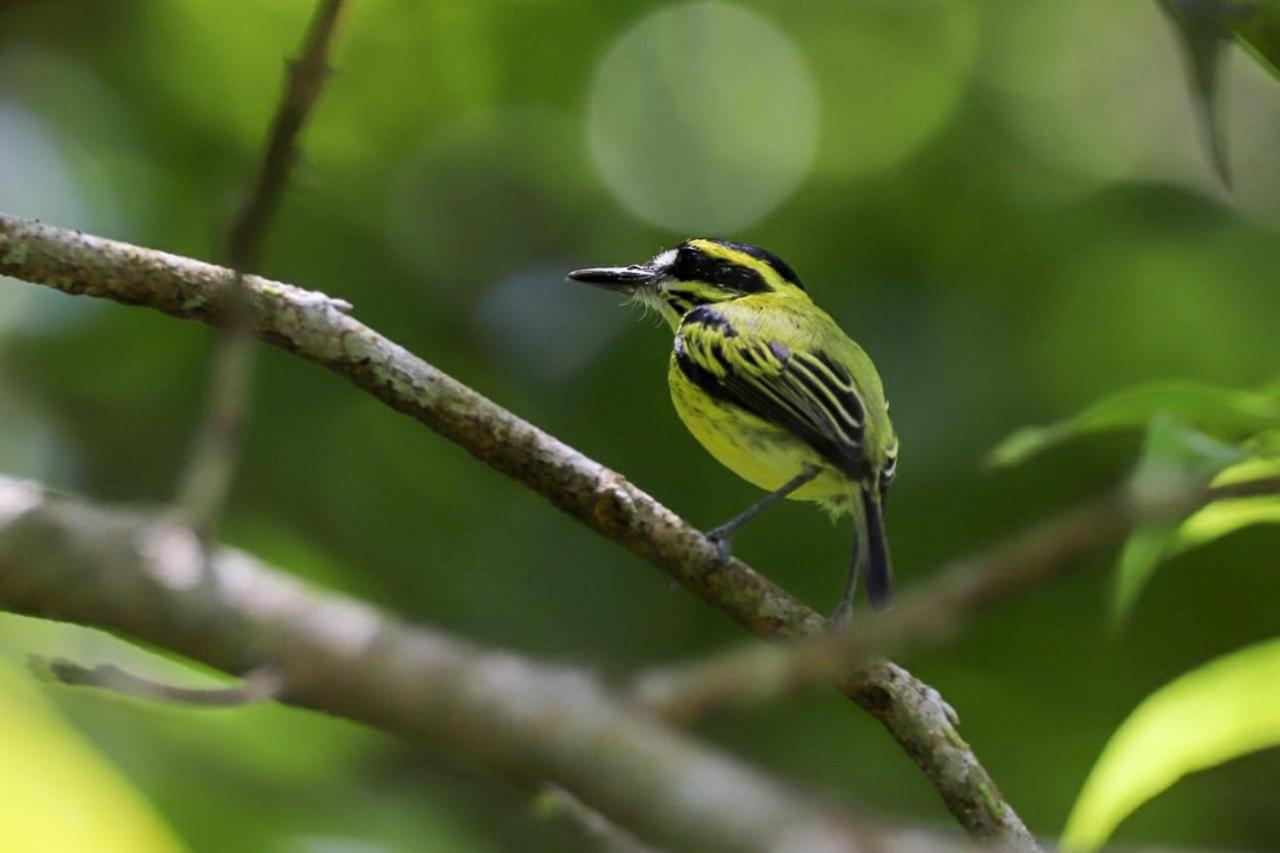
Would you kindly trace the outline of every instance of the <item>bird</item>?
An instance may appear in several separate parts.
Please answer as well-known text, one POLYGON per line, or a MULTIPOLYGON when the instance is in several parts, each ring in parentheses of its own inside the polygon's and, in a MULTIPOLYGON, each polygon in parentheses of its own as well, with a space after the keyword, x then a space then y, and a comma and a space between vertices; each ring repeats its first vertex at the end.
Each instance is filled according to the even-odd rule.
POLYGON ((637 265, 578 269, 567 278, 622 294, 659 314, 675 334, 667 381, 676 413, 694 437, 719 463, 769 494, 732 519, 706 532, 723 560, 731 554, 732 537, 742 526, 786 498, 817 503, 835 518, 848 513, 854 518, 854 543, 840 603, 829 621, 836 628, 849 624, 859 574, 865 571, 868 602, 877 610, 889 606, 893 595, 892 567, 884 523, 889 488, 896 472, 899 448, 881 379, 869 355, 812 299, 796 272, 776 254, 753 245, 716 238, 692 238, 637 265))

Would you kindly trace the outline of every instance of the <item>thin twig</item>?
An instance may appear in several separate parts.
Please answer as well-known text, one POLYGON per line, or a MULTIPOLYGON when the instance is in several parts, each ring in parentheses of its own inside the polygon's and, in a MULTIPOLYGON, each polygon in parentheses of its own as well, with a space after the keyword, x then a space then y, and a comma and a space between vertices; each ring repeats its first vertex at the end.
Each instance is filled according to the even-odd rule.
POLYGON ((283 196, 290 172, 297 156, 297 140, 331 72, 328 57, 343 6, 343 0, 319 0, 306 34, 301 58, 289 62, 286 87, 274 118, 253 191, 235 218, 228 236, 229 260, 233 269, 248 271, 256 266, 265 234, 283 196))
POLYGON ((991 550, 947 565, 924 587, 905 596, 893 611, 873 616, 842 631, 787 645, 755 645, 649 673, 637 680, 633 691, 639 701, 665 718, 685 724, 715 713, 843 678, 872 656, 944 640, 977 611, 1033 588, 1072 567, 1081 558, 1116 543, 1137 524, 1176 519, 1214 501, 1280 492, 1280 477, 1269 477, 1211 488, 1193 484, 1170 495, 1137 497, 1129 486, 1038 525, 991 550))
MULTIPOLYGON (((340 373, 386 404, 416 419, 530 489, 592 529, 626 546, 754 633, 764 637, 792 639, 825 631, 823 618, 737 558, 721 560, 713 542, 626 479, 508 411, 344 313, 343 305, 322 294, 250 276, 246 278, 258 338, 340 373)), ((0 214, 0 274, 76 293, 144 305, 178 317, 216 324, 223 322, 220 296, 226 291, 227 270, 204 263, 0 214)), ((874 661, 840 683, 842 691, 882 722, 936 788, 950 811, 975 839, 1019 850, 1036 850, 1037 844, 970 748, 955 733, 954 713, 937 692, 902 668, 885 661, 874 661)))
POLYGON ((238 707, 272 701, 281 695, 284 685, 282 675, 275 667, 261 666, 248 673, 238 685, 213 688, 197 688, 168 684, 143 677, 113 664, 103 664, 87 667, 63 658, 48 660, 32 655, 29 662, 33 670, 46 674, 62 684, 96 688, 135 697, 195 706, 214 707, 238 707))
POLYGON ((253 366, 252 316, 245 304, 248 296, 244 281, 244 273, 258 268, 265 235, 282 199, 297 152, 297 139, 329 75, 328 55, 344 0, 322 0, 317 4, 305 38, 302 57, 288 64, 287 80, 266 144, 253 189, 228 230, 227 255, 232 272, 225 325, 215 350, 205 415, 183 478, 178 501, 185 519, 207 544, 227 499, 232 484, 248 408, 253 366))

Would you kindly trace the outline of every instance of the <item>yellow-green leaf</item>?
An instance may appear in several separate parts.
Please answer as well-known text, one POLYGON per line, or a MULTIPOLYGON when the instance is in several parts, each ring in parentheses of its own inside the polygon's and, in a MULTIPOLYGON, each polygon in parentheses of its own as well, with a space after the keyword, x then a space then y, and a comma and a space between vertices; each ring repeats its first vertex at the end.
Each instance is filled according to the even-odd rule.
POLYGON ((175 853, 183 848, 143 798, 58 716, 57 712, 34 688, 27 679, 4 661, 0 661, 0 784, 0 838, 4 850, 50 853, 175 853))
MULTIPOLYGON (((1204 507, 1186 519, 1177 530, 1170 543, 1169 555, 1180 553, 1252 525, 1264 523, 1280 523, 1280 495, 1264 495, 1253 497, 1218 501, 1204 507)), ((1212 481, 1215 486, 1280 475, 1280 458, 1248 459, 1225 469, 1212 481)))
MULTIPOLYGON (((1242 453, 1238 448, 1218 442, 1167 413, 1161 412, 1150 419, 1142 456, 1132 482, 1135 493, 1158 498, 1164 494, 1204 482, 1241 458, 1242 453)), ((1169 555, 1179 524, 1175 521, 1163 521, 1141 525, 1132 532, 1121 554, 1112 611, 1113 621, 1118 621, 1127 615, 1139 593, 1162 560, 1169 555)))
POLYGON ((1187 382, 1163 382, 1128 389, 1098 400, 1073 417, 1050 425, 1025 427, 1014 432, 997 445, 988 455, 987 464, 997 467, 1015 465, 1038 453, 1078 436, 1112 430, 1145 428, 1153 416, 1163 411, 1191 427, 1219 439, 1236 440, 1280 426, 1280 393, 1273 388, 1262 391, 1243 391, 1187 382))
POLYGON ((1246 456, 1251 457, 1269 459, 1280 459, 1280 430, 1268 430, 1253 436, 1246 440, 1241 446, 1246 456))
POLYGON ((1235 652, 1185 674, 1148 696, 1114 733, 1086 781, 1070 814, 1061 845, 1078 850, 1092 850, 1105 843, 1120 822, 1142 805, 1188 774, 1258 750, 1280 745, 1280 638, 1235 652))

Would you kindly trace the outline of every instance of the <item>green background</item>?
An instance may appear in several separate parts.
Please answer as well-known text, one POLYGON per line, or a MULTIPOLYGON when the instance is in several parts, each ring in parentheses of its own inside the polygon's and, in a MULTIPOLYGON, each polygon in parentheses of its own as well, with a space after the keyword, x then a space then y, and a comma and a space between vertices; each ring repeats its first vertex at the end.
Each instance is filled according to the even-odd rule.
MULTIPOLYGON (((568 268, 638 261, 679 240, 706 198, 725 198, 732 237, 769 246, 796 267, 812 294, 878 361, 903 447, 889 527, 901 587, 923 584, 940 564, 1118 480, 1132 460, 1136 438, 1090 439, 998 475, 981 470, 980 456, 1015 426, 1061 418, 1097 396, 1145 379, 1179 377, 1245 387, 1274 378, 1280 259, 1280 87, 1235 49, 1226 68, 1235 192, 1224 192, 1205 161, 1172 32, 1153 3, 939 0, 735 4, 772 23, 736 34, 733 8, 706 9, 618 88, 603 90, 602 61, 657 3, 351 0, 326 88, 264 256, 262 273, 350 300, 361 320, 628 478, 703 528, 722 521, 758 496, 700 450, 673 415, 664 382, 669 333, 600 293, 563 282, 568 268), (642 220, 593 152, 593 135, 612 132, 658 212, 642 220), (774 48, 797 62, 804 92, 769 87, 774 48), (792 96, 814 106, 812 126, 770 121, 792 96), (663 121, 599 128, 633 99, 663 121), (690 73, 728 100, 705 99, 680 84, 690 73), (772 201, 751 197, 757 174, 775 186, 772 201)), ((618 675, 741 642, 740 630, 647 565, 336 377, 264 347, 258 365, 250 430, 224 538, 301 575, 466 636, 618 675)), ((31 0, 0 5, 0 210, 199 258, 220 259, 222 231, 250 179, 282 75, 311 14, 305 1, 31 0)), ((1054 837, 1107 736, 1145 695, 1188 668, 1276 632, 1275 530, 1263 527, 1195 551, 1161 568, 1124 626, 1107 621, 1113 555, 1100 554, 1077 574, 991 612, 947 646, 904 660, 960 712, 963 733, 1034 833, 1054 837)), ((58 705, 194 849, 407 851, 589 848, 570 825, 537 815, 526 792, 341 722, 278 707, 201 713, 55 689, 58 705)), ((143 310, 79 300, 0 280, 0 468, 105 501, 160 504, 173 495, 201 409, 212 332, 143 310)), ((754 763, 901 820, 953 826, 931 786, 873 719, 832 694, 821 692, 706 723, 699 733, 754 763)), ((1259 848, 1280 844, 1280 762, 1272 750, 1187 778, 1122 825, 1118 840, 1259 848)), ((741 534, 736 552, 820 611, 835 605, 849 536, 806 505, 787 505, 741 534)), ((16 659, 33 650, 117 659, 127 654, 106 637, 4 617, 0 647, 16 659)))

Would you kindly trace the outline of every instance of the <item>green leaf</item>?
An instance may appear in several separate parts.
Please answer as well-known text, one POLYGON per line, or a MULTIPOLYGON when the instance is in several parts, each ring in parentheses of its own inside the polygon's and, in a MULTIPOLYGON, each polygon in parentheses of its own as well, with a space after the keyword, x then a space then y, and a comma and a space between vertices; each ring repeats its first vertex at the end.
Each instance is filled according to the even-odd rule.
POLYGON ((1231 180, 1225 132, 1220 110, 1220 75, 1225 49, 1230 43, 1233 21, 1243 14, 1237 0, 1159 0, 1159 4, 1174 24, 1185 63, 1192 96, 1210 160, 1224 185, 1230 186, 1231 180))
POLYGON ((1237 40, 1256 61, 1274 76, 1280 79, 1280 4, 1272 0, 1260 0, 1247 5, 1247 12, 1237 20, 1233 29, 1237 40))
POLYGON ((1115 588, 1112 598, 1111 617, 1113 626, 1119 624, 1129 615, 1141 591, 1154 573, 1159 564, 1171 554, 1178 527, 1175 523, 1162 522, 1143 525, 1133 530, 1126 541, 1117 568, 1115 588))
POLYGON ((1280 430, 1268 430, 1251 437, 1242 444, 1242 448, 1247 456, 1252 458, 1267 459, 1280 458, 1280 430))
MULTIPOLYGON (((1241 459, 1242 451, 1212 439, 1165 412, 1151 418, 1142 456, 1133 478, 1133 488, 1138 497, 1147 496, 1155 499, 1198 483, 1206 482, 1225 467, 1241 459)), ((1117 622, 1127 616, 1138 595, 1157 567, 1171 552, 1180 524, 1176 521, 1161 521, 1138 526, 1130 535, 1122 552, 1117 571, 1116 589, 1112 601, 1112 619, 1117 622)))
MULTIPOLYGON (((1169 556, 1187 551, 1249 526, 1264 523, 1280 523, 1280 496, 1274 495, 1259 496, 1218 501, 1204 507, 1189 517, 1179 526, 1169 542, 1169 556)), ((1280 457, 1250 459, 1224 469, 1213 481, 1213 485, 1222 485, 1254 479, 1280 475, 1280 457)))
POLYGON ((986 464, 995 468, 1020 464, 1028 458, 1076 437, 1106 431, 1144 428, 1158 412, 1167 412, 1186 424, 1216 438, 1232 441, 1280 426, 1280 392, 1273 386, 1265 392, 1227 389, 1195 383, 1173 381, 1135 387, 1104 398, 1090 405, 1074 417, 1051 425, 1026 427, 1016 430, 997 445, 987 456, 986 464))
POLYGON ((185 849, 141 795, 58 715, 53 706, 19 672, 0 659, 0 756, 0 836, 5 850, 60 851, 91 850, 106 853, 176 853, 185 849))
POLYGON ((1143 804, 1188 774, 1267 747, 1280 746, 1280 638, 1238 651, 1183 675, 1146 698, 1112 736, 1083 786, 1064 829, 1062 847, 1091 851, 1106 842, 1118 824, 1143 804))
POLYGON ((1209 158, 1224 185, 1231 186, 1227 139, 1222 109, 1220 76, 1227 48, 1233 36, 1258 63, 1276 77, 1280 77, 1280 3, 1270 0, 1157 0, 1173 23, 1186 66, 1189 85, 1209 158))

